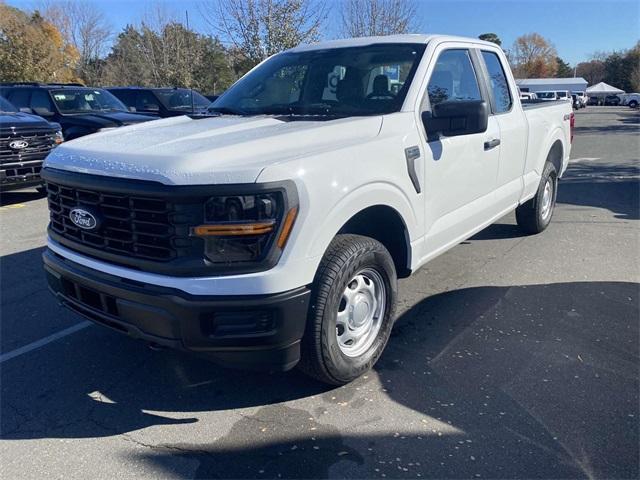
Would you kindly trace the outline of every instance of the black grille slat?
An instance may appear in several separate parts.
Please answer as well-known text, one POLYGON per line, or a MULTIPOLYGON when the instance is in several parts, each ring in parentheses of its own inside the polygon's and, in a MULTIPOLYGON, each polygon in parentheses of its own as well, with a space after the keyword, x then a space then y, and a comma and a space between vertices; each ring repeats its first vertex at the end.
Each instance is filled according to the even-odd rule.
POLYGON ((186 227, 178 228, 170 221, 174 218, 182 220, 176 213, 176 204, 160 199, 94 191, 47 183, 48 199, 51 220, 50 227, 54 232, 74 242, 114 254, 155 261, 171 261, 192 244, 186 227), (95 213, 102 222, 100 229, 94 232, 81 229, 72 222, 69 215, 72 210, 82 206, 95 213))

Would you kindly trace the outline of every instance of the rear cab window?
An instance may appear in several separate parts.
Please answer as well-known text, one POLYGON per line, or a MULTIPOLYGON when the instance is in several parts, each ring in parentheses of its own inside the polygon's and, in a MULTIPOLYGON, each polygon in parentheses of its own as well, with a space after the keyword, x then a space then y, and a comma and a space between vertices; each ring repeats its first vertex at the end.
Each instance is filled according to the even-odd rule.
POLYGON ((483 50, 481 53, 487 70, 489 83, 495 105, 493 105, 494 113, 503 113, 511 110, 512 104, 512 99, 508 81, 503 67, 499 57, 495 52, 487 51, 483 50))

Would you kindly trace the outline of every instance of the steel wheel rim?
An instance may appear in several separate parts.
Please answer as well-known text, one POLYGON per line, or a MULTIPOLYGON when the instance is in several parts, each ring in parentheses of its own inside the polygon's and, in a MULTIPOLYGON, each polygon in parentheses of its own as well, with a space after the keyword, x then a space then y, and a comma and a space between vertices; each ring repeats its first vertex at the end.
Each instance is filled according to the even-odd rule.
POLYGON ((552 207, 553 196, 553 192, 552 179, 548 178, 545 184, 541 206, 541 215, 543 220, 547 220, 550 215, 552 207))
POLYGON ((357 357, 366 352, 374 342, 380 330, 384 316, 386 303, 386 287, 382 277, 375 269, 367 268, 358 272, 347 284, 340 301, 336 318, 336 336, 338 345, 342 353, 350 357, 357 357))

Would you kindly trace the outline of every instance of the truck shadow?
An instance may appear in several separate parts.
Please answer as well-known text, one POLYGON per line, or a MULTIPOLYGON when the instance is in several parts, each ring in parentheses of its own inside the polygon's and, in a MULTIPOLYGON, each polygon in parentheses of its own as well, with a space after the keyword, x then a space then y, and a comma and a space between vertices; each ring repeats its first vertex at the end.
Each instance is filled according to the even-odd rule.
MULTIPOLYGON (((638 284, 618 282, 575 282, 546 285, 466 288, 426 297, 400 314, 387 350, 372 373, 345 387, 331 389, 294 372, 272 375, 227 370, 177 352, 152 352, 136 341, 94 326, 2 364, 0 426, 5 440, 48 438, 91 438, 127 434, 156 425, 175 425, 167 440, 153 450, 127 453, 135 460, 180 477, 211 478, 326 478, 339 462, 342 476, 371 477, 386 471, 388 476, 474 477, 591 476, 630 477, 637 473, 638 331, 638 284), (236 422, 221 429, 212 419, 211 412, 229 412, 236 422), (191 428, 206 429, 212 441, 190 442, 191 428), (409 423, 385 415, 398 415, 404 408, 421 414, 409 423), (335 427, 335 415, 345 415, 361 427, 335 427), (259 407, 238 417, 233 409, 259 407), (389 405, 370 406, 372 398, 389 405)), ((21 282, 19 266, 40 253, 38 249, 2 258, 3 272, 12 271, 12 281, 21 282)), ((56 309, 52 297, 41 295, 22 307, 44 320, 56 309)))
POLYGON ((636 477, 638 472, 637 444, 638 382, 638 284, 617 282, 579 282, 544 285, 468 288, 427 297, 401 315, 385 355, 375 369, 378 376, 319 396, 324 410, 349 409, 345 417, 365 418, 374 424, 385 420, 369 409, 367 387, 383 388, 390 400, 421 414, 410 423, 386 422, 387 428, 364 434, 341 432, 317 414, 282 404, 267 406, 235 423, 229 432, 207 445, 180 442, 139 454, 140 459, 174 475, 201 478, 327 478, 333 476, 365 478, 390 477, 469 478, 636 477), (186 464, 191 467, 188 474, 179 470, 186 464), (265 436, 263 428, 273 429, 265 436))
POLYGON ((28 202, 41 199, 45 197, 45 195, 36 191, 35 189, 26 189, 22 190, 4 192, 0 193, 0 206, 5 206, 28 202))
POLYGON ((633 160, 629 160, 628 164, 611 164, 599 162, 585 162, 571 163, 559 185, 557 203, 589 207, 603 208, 612 212, 615 218, 630 220, 640 220, 640 169, 633 160))

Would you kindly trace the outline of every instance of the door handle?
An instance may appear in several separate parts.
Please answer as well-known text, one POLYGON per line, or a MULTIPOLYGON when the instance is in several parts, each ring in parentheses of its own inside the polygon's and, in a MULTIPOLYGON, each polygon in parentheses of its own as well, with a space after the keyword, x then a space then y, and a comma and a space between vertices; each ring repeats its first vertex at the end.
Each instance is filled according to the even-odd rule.
POLYGON ((491 139, 493 140, 485 141, 484 144, 484 151, 492 149, 500 145, 501 142, 500 139, 491 139))

